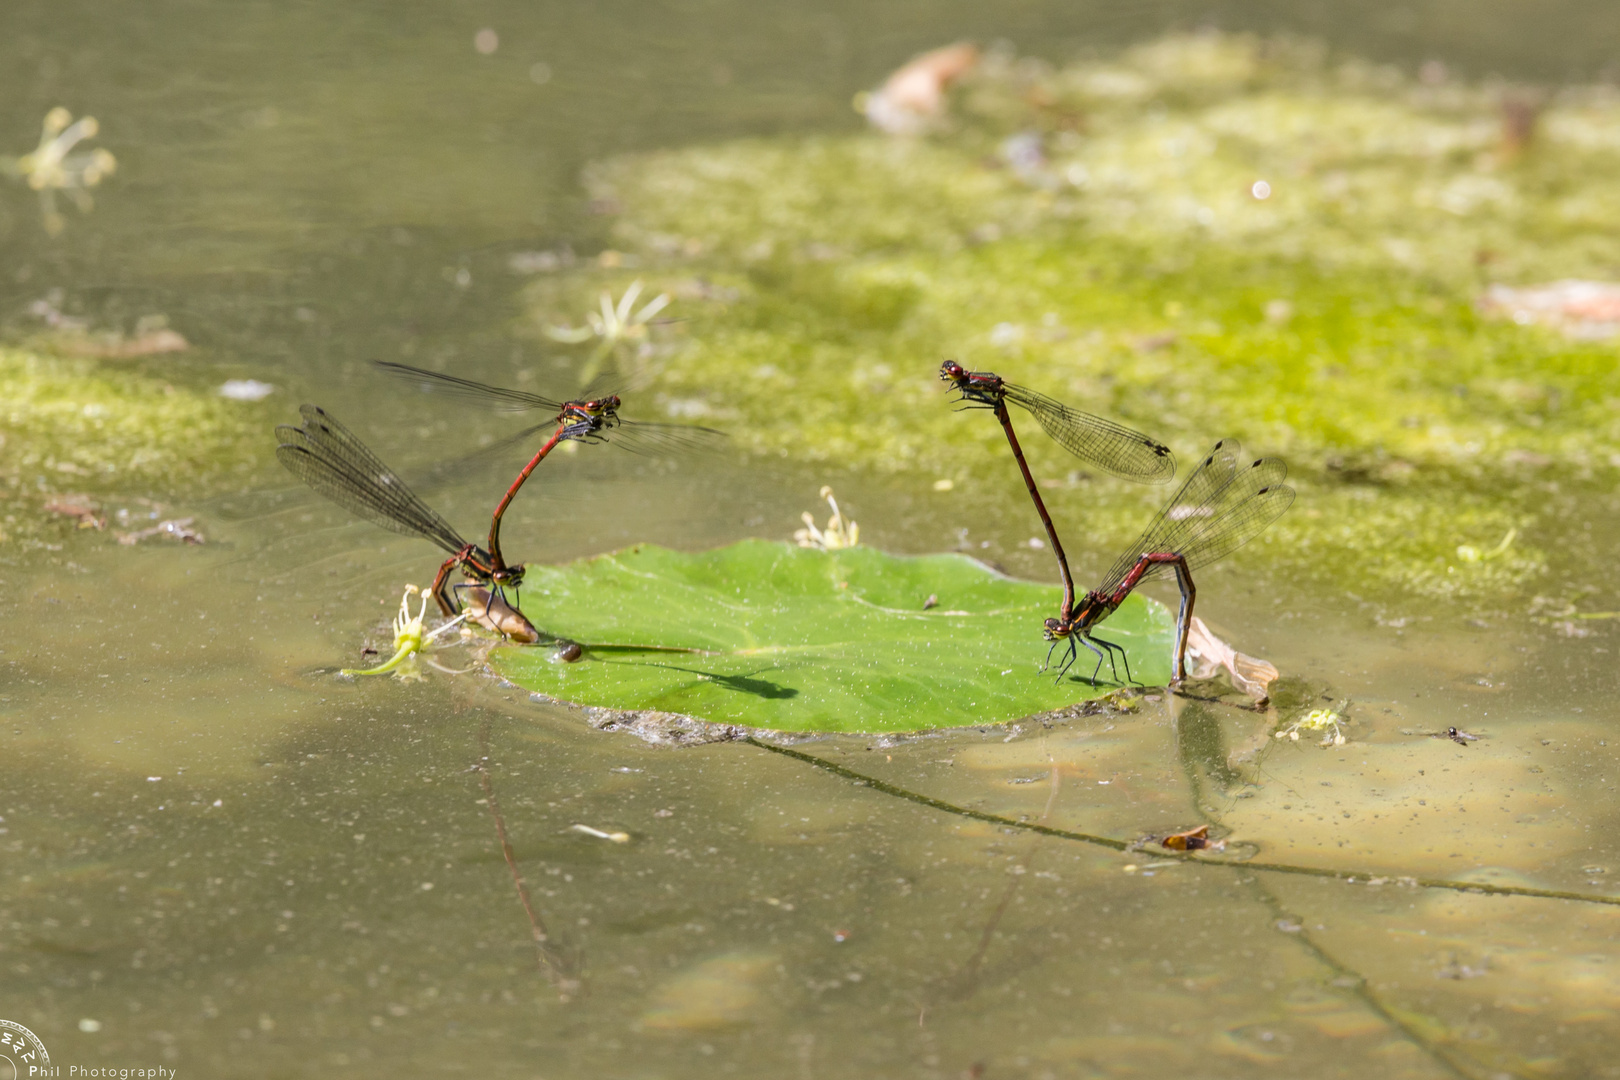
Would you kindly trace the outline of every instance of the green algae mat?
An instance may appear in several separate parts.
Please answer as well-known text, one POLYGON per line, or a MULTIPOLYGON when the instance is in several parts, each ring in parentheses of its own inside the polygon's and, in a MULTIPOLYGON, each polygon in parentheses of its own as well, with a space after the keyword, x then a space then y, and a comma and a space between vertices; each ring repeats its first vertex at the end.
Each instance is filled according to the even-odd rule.
MULTIPOLYGON (((547 632, 587 644, 581 660, 565 664, 548 648, 502 647, 489 657, 496 672, 525 689, 567 702, 628 710, 670 712, 706 720, 775 730, 888 733, 1008 722, 1105 695, 1118 688, 1105 665, 1096 686, 1087 681, 1095 662, 1085 651, 1062 682, 1038 671, 1048 646, 1041 638, 1042 621, 1057 611, 1059 589, 1015 580, 965 555, 895 556, 865 547, 828 552, 751 539, 709 552, 686 553, 645 545, 559 567, 530 567, 523 592, 525 612, 547 632)), ((1174 621, 1163 605, 1132 595, 1103 627, 1103 635, 1125 646, 1137 681, 1162 686, 1168 678, 1174 621)))
POLYGON ((0 491, 9 496, 0 512, 0 550, 28 549, 56 540, 77 526, 73 518, 46 509, 55 493, 74 492, 82 502, 186 492, 190 496, 240 488, 244 474, 253 468, 263 438, 265 406, 229 400, 179 379, 126 370, 92 360, 0 344, 0 491))
MULTIPOLYGON (((1334 584, 1353 578, 1411 615, 1437 601, 1509 616, 1558 583, 1551 567, 1577 558, 1595 575, 1601 563, 1558 541, 1551 485, 1615 483, 1620 420, 1610 389, 1620 369, 1620 320, 1558 326, 1509 314, 1499 291, 1583 278, 1614 282, 1620 223, 1620 98, 1602 86, 1568 87, 1542 101, 1528 129, 1509 122, 1514 96, 1498 84, 1416 78, 1298 40, 1195 33, 1059 64, 993 51, 955 90, 938 127, 914 139, 855 129, 677 147, 597 161, 583 176, 612 250, 527 286, 530 326, 573 324, 634 282, 671 296, 668 325, 649 329, 656 388, 671 416, 726 427, 751 452, 889 474, 921 491, 943 483, 995 513, 1020 500, 997 425, 950 411, 935 373, 942 358, 993 371, 1166 440, 1186 460, 1223 435, 1287 460, 1305 506, 1268 532, 1266 562, 1288 578, 1334 584)), ((1157 495, 1076 477, 1086 488, 1088 541, 1109 554, 1134 537, 1157 495)), ((1043 482, 1075 467, 1032 439, 1027 447, 1043 482)))

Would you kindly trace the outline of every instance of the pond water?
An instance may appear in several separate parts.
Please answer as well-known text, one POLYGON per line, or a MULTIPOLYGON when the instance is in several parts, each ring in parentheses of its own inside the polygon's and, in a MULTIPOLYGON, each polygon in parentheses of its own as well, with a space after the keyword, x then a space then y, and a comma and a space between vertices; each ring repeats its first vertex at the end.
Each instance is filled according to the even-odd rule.
MULTIPOLYGON (((179 1076, 426 1075, 675 1077, 1620 1076, 1620 907, 1612 551, 1620 505, 1583 443, 1501 496, 1489 470, 1445 481, 1540 562, 1469 595, 1400 590, 1401 570, 1364 574, 1340 545, 1329 573, 1307 573, 1310 532, 1362 514, 1308 448, 1290 533, 1200 578, 1199 611, 1228 641, 1283 671, 1276 712, 1161 694, 1066 720, 904 737, 654 745, 478 673, 411 683, 334 676, 382 646, 403 583, 432 573, 429 547, 356 522, 293 484, 274 462, 270 429, 310 400, 333 410, 470 532, 509 479, 510 460, 460 457, 518 422, 445 401, 429 410, 367 368, 373 357, 566 381, 583 358, 532 332, 555 276, 516 273, 523 253, 576 253, 583 264, 616 241, 580 170, 618 155, 859 128, 849 99, 916 51, 970 36, 1057 60, 1201 27, 1310 34, 1374 61, 1541 83, 1603 77, 1615 16, 1592 5, 1432 3, 1343 6, 1147 4, 1127 18, 1098 4, 946 5, 348 5, 14 5, 0 20, 0 129, 7 153, 27 153, 51 107, 95 115, 119 165, 86 214, 63 199, 61 235, 47 236, 34 193, 0 176, 0 332, 28 356, 70 352, 48 312, 139 341, 138 317, 162 314, 187 351, 61 361, 74 376, 200 402, 187 421, 154 405, 144 424, 181 449, 134 481, 97 479, 92 445, 8 465, 12 507, 1 546, 0 1016, 31 1028, 63 1066, 174 1069, 179 1076), (1124 845, 1204 824, 1229 845, 1202 861, 1124 845), (1310 705, 1348 717, 1344 746, 1272 736, 1310 705), (38 513, 45 496, 88 490, 114 519, 101 531, 38 513), (118 544, 114 532, 186 517, 206 542, 118 544), (268 398, 220 406, 212 390, 229 378, 271 384, 268 398), (207 421, 233 449, 198 450, 164 425, 207 421), (533 923, 503 856, 503 836, 525 880, 533 923)), ((908 554, 968 548, 1019 578, 1051 579, 1022 490, 1002 458, 939 491, 936 470, 840 461, 809 437, 803 450, 666 462, 591 447, 564 457, 513 509, 507 545, 552 564, 648 540, 693 551, 755 536, 786 540, 829 482, 866 543, 908 554)), ((1073 561, 1094 571, 1119 539, 1082 534, 1083 496, 1063 494, 1073 561)), ((1226 433, 1175 428, 1178 452, 1226 433)), ((939 355, 890 358, 930 374, 939 355)), ((1620 270, 1612 246, 1581 264, 1620 270)), ((1018 643, 1032 677, 1043 647, 1018 643)))

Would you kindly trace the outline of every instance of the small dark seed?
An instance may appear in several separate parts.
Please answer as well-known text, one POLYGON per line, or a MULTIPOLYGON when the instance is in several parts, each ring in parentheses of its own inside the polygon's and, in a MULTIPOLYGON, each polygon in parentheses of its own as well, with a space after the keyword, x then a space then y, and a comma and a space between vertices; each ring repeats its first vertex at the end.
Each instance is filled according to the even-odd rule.
POLYGON ((583 647, 577 642, 568 641, 559 643, 557 658, 565 662, 571 663, 579 660, 583 654, 583 647))

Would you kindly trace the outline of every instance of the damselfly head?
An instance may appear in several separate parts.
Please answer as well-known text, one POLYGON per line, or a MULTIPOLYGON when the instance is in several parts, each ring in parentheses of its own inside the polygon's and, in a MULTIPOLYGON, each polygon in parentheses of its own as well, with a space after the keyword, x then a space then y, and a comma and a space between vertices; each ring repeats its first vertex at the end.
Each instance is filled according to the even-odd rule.
POLYGON ((620 400, 616 395, 587 401, 571 401, 564 404, 557 420, 563 428, 561 438, 568 440, 591 440, 605 430, 617 427, 621 419, 617 413, 620 400))
POLYGON ((559 422, 597 421, 616 417, 617 411, 621 403, 620 398, 614 394, 603 398, 581 401, 571 401, 564 404, 559 418, 559 422))
POLYGON ((497 569, 491 573, 490 578, 495 584, 516 589, 521 586, 523 580, 525 568, 523 565, 513 565, 497 569))
POLYGON ((954 361, 945 361, 940 368, 940 380, 953 384, 951 388, 960 395, 960 400, 975 403, 982 406, 995 407, 1005 395, 1005 381, 993 373, 969 371, 954 361))
POLYGON ((1069 638, 1072 628, 1071 624, 1055 618, 1047 618, 1044 624, 1044 639, 1050 641, 1056 641, 1069 638))

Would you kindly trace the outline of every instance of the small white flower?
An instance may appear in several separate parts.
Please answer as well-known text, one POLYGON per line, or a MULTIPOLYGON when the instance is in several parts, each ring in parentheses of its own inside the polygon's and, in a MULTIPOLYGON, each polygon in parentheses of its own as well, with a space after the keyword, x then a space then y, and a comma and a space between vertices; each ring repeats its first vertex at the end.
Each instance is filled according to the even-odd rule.
POLYGON ((61 232, 64 222, 55 205, 54 192, 60 190, 69 195, 82 212, 88 212, 94 205, 88 190, 116 171, 117 161, 111 152, 99 148, 88 153, 74 154, 69 153, 78 143, 99 133, 99 125, 94 117, 86 116, 74 123, 69 110, 56 106, 44 118, 40 143, 32 153, 19 157, 0 160, 0 170, 20 177, 32 189, 40 193, 46 231, 52 237, 61 232))
POLYGON ((801 517, 806 527, 795 531, 794 538, 801 547, 827 551, 851 548, 858 545, 859 524, 843 518, 835 500, 830 486, 823 486, 820 490, 820 496, 826 500, 833 511, 825 530, 818 529, 811 514, 806 511, 801 517))
POLYGON ((350 676, 384 674, 392 673, 395 677, 405 681, 420 681, 423 677, 416 657, 430 641, 460 624, 467 617, 464 613, 428 634, 423 630, 429 594, 414 585, 407 585, 402 596, 400 608, 393 625, 395 635, 394 646, 396 651, 392 657, 378 666, 368 669, 342 669, 342 674, 350 676), (414 594, 421 594, 421 603, 414 617, 409 610, 409 599, 414 594))
POLYGON ((638 279, 630 285, 615 306, 609 291, 599 294, 600 312, 589 312, 586 317, 587 325, 579 327, 547 325, 544 329, 547 336, 559 342, 577 344, 585 342, 594 337, 600 338, 604 347, 610 348, 622 340, 644 336, 647 323, 671 302, 671 296, 667 293, 660 294, 637 311, 631 311, 643 288, 642 282, 638 279))

